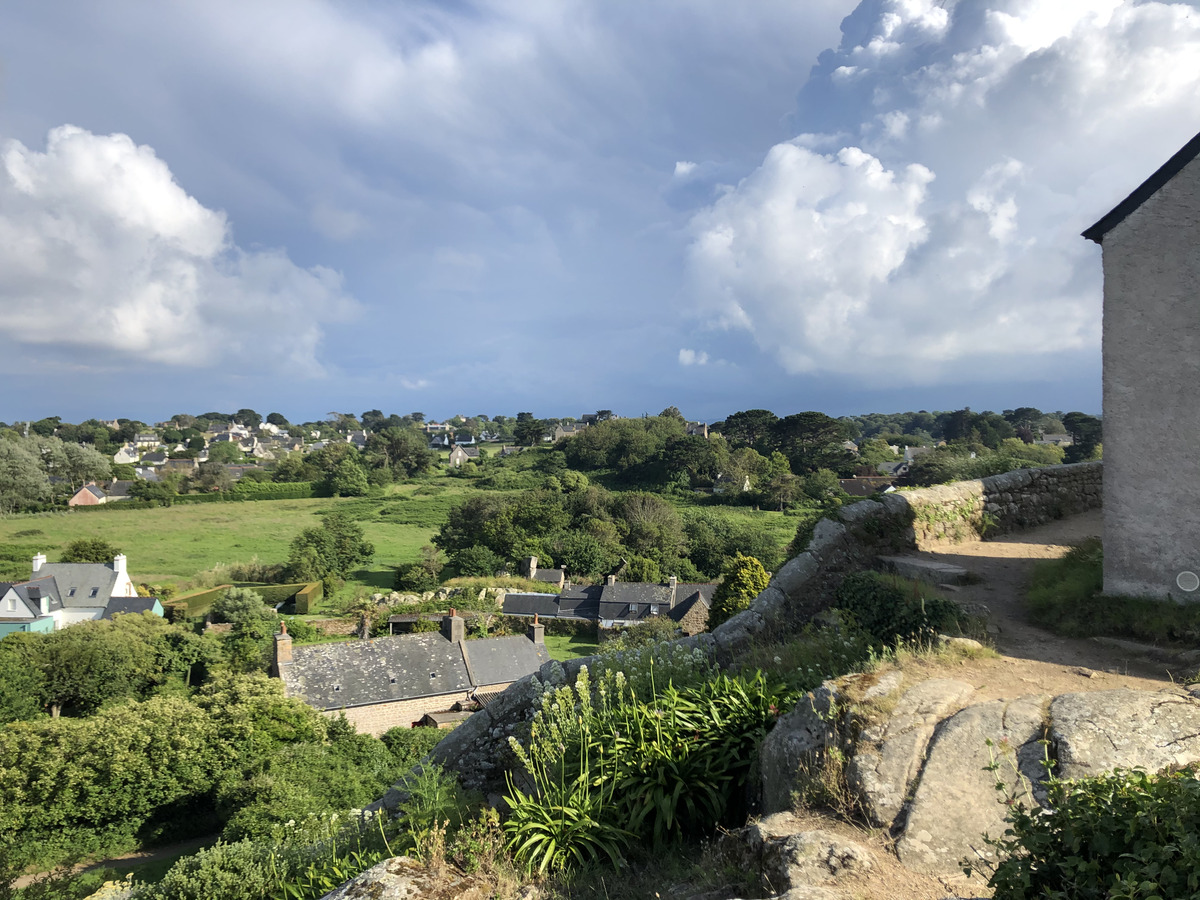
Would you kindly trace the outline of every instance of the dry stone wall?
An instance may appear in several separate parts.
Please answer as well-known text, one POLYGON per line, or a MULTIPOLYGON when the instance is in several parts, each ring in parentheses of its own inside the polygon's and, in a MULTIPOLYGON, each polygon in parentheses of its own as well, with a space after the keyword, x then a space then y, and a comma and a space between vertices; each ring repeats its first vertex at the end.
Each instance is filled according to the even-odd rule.
MULTIPOLYGON (((1015 531, 1101 505, 1101 463, 1096 462, 1017 471, 976 481, 887 494, 880 501, 866 500, 849 505, 819 522, 805 550, 782 566, 750 607, 711 632, 683 639, 686 646, 699 648, 723 667, 727 667, 765 631, 777 636, 797 630, 828 606, 846 574, 875 566, 878 556, 1015 531)), ((467 786, 490 792, 504 788, 504 774, 514 761, 508 743, 533 716, 536 700, 544 690, 570 681, 590 658, 543 665, 537 674, 523 678, 449 734, 434 750, 434 761, 457 773, 467 786)), ((393 791, 383 802, 390 806, 401 796, 393 791)))

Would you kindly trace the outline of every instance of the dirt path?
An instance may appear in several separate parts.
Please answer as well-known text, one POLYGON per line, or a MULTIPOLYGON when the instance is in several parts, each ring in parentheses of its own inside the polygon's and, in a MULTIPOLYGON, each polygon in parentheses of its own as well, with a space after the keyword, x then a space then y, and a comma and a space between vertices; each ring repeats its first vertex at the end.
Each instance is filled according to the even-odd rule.
MULTIPOLYGON (((109 868, 124 873, 141 864, 154 862, 184 855, 214 842, 220 836, 215 834, 191 839, 151 849, 132 852, 107 859, 88 863, 81 863, 72 868, 73 875, 109 868)), ((13 883, 14 888, 24 888, 33 883, 40 876, 31 874, 19 877, 13 883)))
POLYGON ((963 543, 938 552, 922 552, 917 556, 962 567, 980 577, 979 584, 961 586, 952 597, 967 606, 986 609, 995 648, 1006 657, 991 668, 1011 671, 1011 677, 1004 679, 1013 696, 1032 693, 1160 687, 1179 674, 1182 667, 1154 658, 1152 648, 1120 647, 1090 639, 1064 638, 1029 623, 1023 602, 1036 562, 1061 556, 1076 542, 1102 532, 1103 516, 1098 510, 1056 521, 1038 528, 992 540, 963 543))

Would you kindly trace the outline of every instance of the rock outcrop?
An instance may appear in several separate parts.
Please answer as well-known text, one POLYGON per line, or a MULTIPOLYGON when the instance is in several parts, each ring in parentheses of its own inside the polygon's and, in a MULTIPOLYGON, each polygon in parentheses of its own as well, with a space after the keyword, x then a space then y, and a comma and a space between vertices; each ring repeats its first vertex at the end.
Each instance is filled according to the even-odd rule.
POLYGON ((487 900, 492 894, 492 884, 474 876, 449 873, 433 874, 424 866, 408 857, 396 857, 381 862, 345 884, 324 896, 322 900, 413 900, 487 900))
MULTIPOLYGON (((1179 686, 1155 691, 1121 690, 997 700, 969 705, 973 686, 950 679, 929 680, 904 689, 896 680, 881 679, 866 697, 854 676, 825 684, 783 717, 762 745, 760 760, 764 810, 773 813, 791 808, 792 798, 821 765, 821 756, 836 746, 847 758, 847 791, 872 823, 890 831, 900 862, 913 871, 940 876, 959 874, 963 860, 991 860, 984 835, 1001 836, 1006 813, 1014 803, 1030 807, 1044 801, 1047 770, 1066 778, 1094 775, 1120 767, 1154 771, 1200 761, 1200 700, 1179 686)), ((738 835, 768 873, 790 837, 779 833, 780 813, 738 835)))

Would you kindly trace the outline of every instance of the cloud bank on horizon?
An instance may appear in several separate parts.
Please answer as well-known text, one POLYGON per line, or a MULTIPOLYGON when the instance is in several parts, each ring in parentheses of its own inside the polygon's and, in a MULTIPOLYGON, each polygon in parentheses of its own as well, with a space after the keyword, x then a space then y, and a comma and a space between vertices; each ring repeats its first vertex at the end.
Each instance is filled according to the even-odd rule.
POLYGON ((1194 132, 1200 53, 1200 16, 1191 5, 1111 0, 887 0, 863 3, 846 21, 842 46, 825 56, 801 100, 801 135, 770 148, 762 165, 693 218, 689 262, 694 294, 711 325, 744 330, 789 373, 829 372, 872 379, 883 375, 919 383, 969 376, 982 365, 1051 368, 1058 353, 1097 349, 1101 330, 1099 265, 1078 232, 1125 195, 1194 132))
POLYGON ((255 3, 83 6, 67 25, 35 5, 14 9, 0 42, 7 94, 0 108, 0 335, 17 351, 54 354, 61 364, 34 377, 9 353, 14 415, 139 414, 106 401, 134 380, 173 409, 269 405, 308 413, 415 403, 432 411, 573 414, 596 406, 633 414, 675 404, 698 418, 756 406, 948 408, 975 400, 965 386, 993 386, 994 402, 1099 409, 1100 270, 1098 252, 1078 235, 1200 129, 1200 0, 769 0, 747 7, 710 0, 649 6, 632 17, 598 0, 538 4, 505 0, 348 7, 323 0, 255 3))

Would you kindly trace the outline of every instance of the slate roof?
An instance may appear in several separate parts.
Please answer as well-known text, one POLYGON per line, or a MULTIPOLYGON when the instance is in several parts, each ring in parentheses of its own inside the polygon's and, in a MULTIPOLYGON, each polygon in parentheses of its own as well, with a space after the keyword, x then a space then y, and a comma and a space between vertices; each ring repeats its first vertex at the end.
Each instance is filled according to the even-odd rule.
POLYGON ((107 491, 110 499, 124 498, 129 496, 129 489, 134 482, 126 480, 119 480, 111 482, 107 491))
POLYGON ((713 583, 681 583, 676 586, 676 606, 670 609, 671 589, 668 584, 618 582, 612 585, 597 585, 574 588, 555 596, 535 593, 507 593, 503 602, 503 615, 531 617, 535 614, 546 619, 562 618, 613 621, 641 621, 656 615, 667 615, 678 621, 699 602, 709 607, 717 585, 713 583), (651 612, 651 605, 657 609, 651 612))
POLYGON ((1200 154, 1200 133, 1190 140, 1165 163, 1115 207, 1098 221, 1082 233, 1084 237, 1101 245, 1106 234, 1136 210, 1200 154))
POLYGON ((42 565, 38 572, 42 579, 53 578, 65 608, 88 608, 105 606, 110 599, 117 577, 115 570, 108 564, 80 563, 47 563, 42 565))
POLYGON ((468 691, 473 687, 460 646, 449 641, 438 632, 414 635, 378 638, 368 641, 342 642, 293 647, 293 664, 281 666, 281 677, 291 693, 299 694, 311 705, 321 709, 335 709, 468 691))
POLYGON ((698 604, 703 605, 706 609, 711 608, 711 601, 717 587, 716 583, 678 585, 679 592, 677 596, 681 598, 673 609, 666 614, 674 621, 679 622, 698 604))
POLYGON ((530 580, 555 584, 562 585, 565 579, 565 572, 560 569, 537 569, 532 574, 530 580))
POLYGON ((6 595, 10 587, 20 602, 26 607, 25 614, 17 617, 23 620, 27 618, 36 618, 41 616, 41 598, 43 594, 49 598, 48 612, 52 613, 63 608, 54 578, 40 578, 34 581, 17 583, 6 583, 0 584, 0 597, 6 595))
POLYGON ((599 619, 599 600, 602 586, 583 586, 564 591, 557 595, 534 593, 506 593, 503 603, 503 614, 507 615, 531 617, 536 614, 543 618, 599 619))
POLYGON ((117 597, 110 600, 100 619, 111 620, 115 614, 153 612, 157 600, 153 597, 117 597))
POLYGON ((524 636, 511 636, 465 641, 461 645, 474 686, 484 688, 493 685, 510 683, 536 671, 545 663, 551 660, 544 643, 538 644, 524 636))
POLYGON ((550 659, 544 644, 536 644, 527 637, 506 637, 451 643, 440 632, 379 638, 370 640, 293 647, 293 663, 281 666, 281 676, 291 694, 302 696, 310 705, 322 709, 334 709, 470 691, 475 688, 508 683, 532 673, 550 659))

